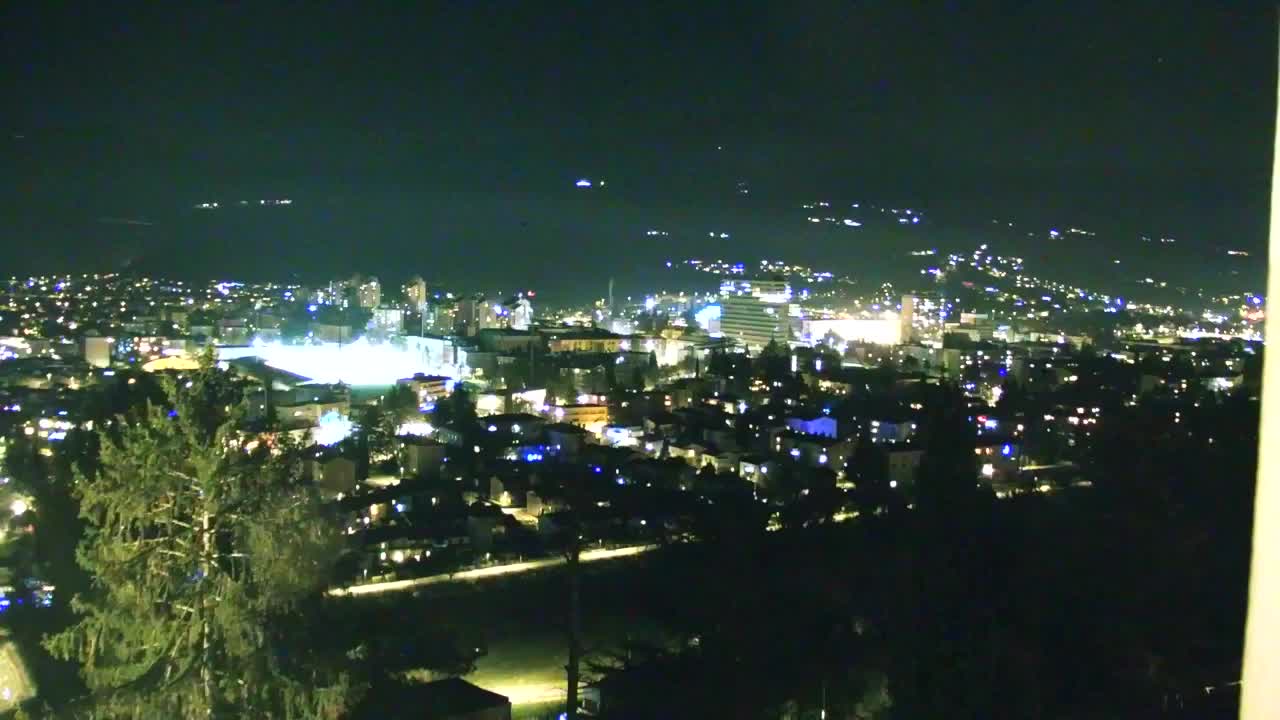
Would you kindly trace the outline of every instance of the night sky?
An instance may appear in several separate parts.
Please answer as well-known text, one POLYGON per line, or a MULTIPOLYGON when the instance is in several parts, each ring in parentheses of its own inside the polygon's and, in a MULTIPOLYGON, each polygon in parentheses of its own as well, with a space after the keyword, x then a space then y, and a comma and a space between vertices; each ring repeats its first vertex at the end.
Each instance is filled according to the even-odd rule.
POLYGON ((869 235, 860 248, 806 242, 796 208, 811 198, 914 204, 959 227, 987 216, 1098 225, 1127 238, 1140 232, 1176 234, 1191 244, 1264 248, 1276 85, 1275 17, 1267 3, 1034 3, 857 3, 506 3, 360 3, 325 9, 309 3, 159 3, 124 11, 101 4, 5 3, 0 15, 4 111, 0 115, 0 249, 8 272, 129 268, 187 276, 316 277, 362 270, 395 279, 413 272, 458 283, 595 286, 608 272, 625 277, 670 255, 782 256, 791 251, 840 271, 899 241, 869 235), (289 207, 195 211, 197 202, 293 198, 289 207), (647 227, 675 230, 664 245, 643 236, 647 227), (576 190, 579 177, 606 180, 605 189, 576 190), (706 242, 706 230, 722 230, 733 240, 706 242))

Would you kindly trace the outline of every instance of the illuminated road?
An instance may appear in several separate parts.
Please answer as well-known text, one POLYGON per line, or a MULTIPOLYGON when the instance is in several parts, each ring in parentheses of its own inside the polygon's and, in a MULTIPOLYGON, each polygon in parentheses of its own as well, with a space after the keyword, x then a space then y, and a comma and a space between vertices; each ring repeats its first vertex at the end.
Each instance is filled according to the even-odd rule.
MULTIPOLYGON (((332 589, 327 592, 332 596, 353 596, 374 595, 409 590, 426 586, 446 583, 479 581, 489 578, 530 572, 563 565, 567 560, 562 556, 497 565, 461 571, 450 574, 442 574, 402 580, 377 582, 332 589)), ((629 557, 648 552, 658 548, 656 544, 586 550, 581 553, 580 562, 587 563, 629 557)))

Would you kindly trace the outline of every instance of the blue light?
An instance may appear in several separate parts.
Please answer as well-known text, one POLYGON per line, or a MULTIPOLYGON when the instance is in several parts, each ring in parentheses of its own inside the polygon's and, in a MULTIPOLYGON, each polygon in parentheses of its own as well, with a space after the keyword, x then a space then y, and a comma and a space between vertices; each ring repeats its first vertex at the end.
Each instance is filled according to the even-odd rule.
POLYGON ((1007 457, 1012 455, 1013 450, 1010 444, 1006 444, 1002 446, 1001 453, 1007 457))
POLYGON ((717 305, 708 305, 695 313, 695 322, 704 329, 708 328, 712 320, 717 320, 721 318, 721 306, 717 305))
POLYGON ((317 311, 318 307, 316 304, 311 304, 309 305, 308 306, 308 311, 313 313, 317 311))
POLYGON ((576 187, 583 188, 588 188, 592 186, 592 184, 590 180, 584 178, 579 180, 575 183, 576 187))
POLYGON ((529 452, 531 453, 526 453, 525 458, 526 462, 537 462, 543 460, 543 455, 540 453, 529 452))
POLYGON ((999 375, 1003 377, 1007 376, 1007 372, 1008 372, 1006 367, 1001 367, 998 372, 999 375))
POLYGON ((598 474, 602 473, 602 468, 599 466, 595 466, 593 469, 594 472, 598 474))

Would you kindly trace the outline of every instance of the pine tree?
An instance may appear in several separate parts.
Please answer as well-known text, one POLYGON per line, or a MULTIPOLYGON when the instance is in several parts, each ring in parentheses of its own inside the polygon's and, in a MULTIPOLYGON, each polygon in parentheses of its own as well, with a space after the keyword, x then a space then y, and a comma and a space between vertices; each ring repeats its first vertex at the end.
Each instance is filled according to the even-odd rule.
POLYGON ((298 448, 284 439, 251 436, 238 429, 243 412, 230 379, 207 358, 202 369, 184 381, 165 383, 170 408, 151 404, 130 420, 121 417, 110 434, 102 434, 100 469, 91 476, 79 475, 75 486, 87 530, 77 552, 78 561, 93 579, 92 589, 71 602, 79 622, 45 641, 54 656, 78 662, 90 694, 83 702, 93 718, 337 718, 354 697, 354 683, 318 652, 289 644, 280 627, 296 624, 303 602, 320 595, 339 550, 340 535, 326 518, 311 488, 302 483, 298 448))

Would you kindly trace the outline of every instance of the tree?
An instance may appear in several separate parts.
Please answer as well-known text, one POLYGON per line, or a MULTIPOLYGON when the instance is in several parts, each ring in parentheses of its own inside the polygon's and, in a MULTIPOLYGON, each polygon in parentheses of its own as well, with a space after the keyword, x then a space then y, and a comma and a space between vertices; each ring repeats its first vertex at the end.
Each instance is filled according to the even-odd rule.
POLYGON ((397 383, 389 389, 380 401, 381 406, 398 424, 418 416, 418 397, 408 385, 397 383))
POLYGON ((547 402, 552 404, 571 403, 575 401, 577 390, 573 378, 569 375, 564 374, 553 368, 546 380, 546 396, 547 402))
POLYGON ((873 442, 865 425, 859 435, 856 448, 846 465, 846 475, 854 484, 852 499, 860 514, 866 516, 876 515, 888 510, 895 505, 896 494, 889 485, 888 456, 883 447, 873 442))
POLYGON ((767 380, 780 380, 792 378, 790 370, 790 355, 786 346, 775 339, 771 339, 769 343, 764 347, 756 361, 756 374, 767 380))
POLYGON ((93 579, 92 589, 71 601, 79 622, 44 641, 53 656, 78 662, 90 695, 82 701, 96 718, 222 718, 226 717, 337 718, 354 697, 355 685, 325 654, 287 644, 297 634, 283 631, 326 586, 341 543, 336 524, 326 518, 312 489, 301 482, 301 453, 287 439, 248 435, 237 430, 244 409, 227 401, 235 389, 207 356, 200 370, 183 385, 169 379, 163 387, 171 409, 151 403, 134 419, 121 418, 114 434, 101 434, 100 469, 92 476, 78 474, 75 492, 88 530, 78 549, 78 561, 93 579))

